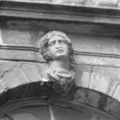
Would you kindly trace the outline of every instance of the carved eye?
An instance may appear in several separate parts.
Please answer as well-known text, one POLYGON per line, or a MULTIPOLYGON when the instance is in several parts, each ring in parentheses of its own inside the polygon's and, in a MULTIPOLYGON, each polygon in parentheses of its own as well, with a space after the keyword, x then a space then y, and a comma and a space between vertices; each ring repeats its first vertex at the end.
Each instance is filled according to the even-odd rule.
POLYGON ((59 40, 59 43, 62 44, 66 44, 66 41, 64 40, 59 40))
POLYGON ((53 46, 54 45, 56 41, 51 41, 53 42, 48 43, 48 46, 53 46))

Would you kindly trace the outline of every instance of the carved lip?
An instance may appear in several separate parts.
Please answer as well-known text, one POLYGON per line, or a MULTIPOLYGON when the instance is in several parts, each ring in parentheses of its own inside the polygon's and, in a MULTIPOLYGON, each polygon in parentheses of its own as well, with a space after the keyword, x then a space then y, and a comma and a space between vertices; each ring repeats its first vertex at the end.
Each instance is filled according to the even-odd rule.
POLYGON ((65 51, 62 49, 57 49, 56 52, 57 52, 61 53, 65 51))

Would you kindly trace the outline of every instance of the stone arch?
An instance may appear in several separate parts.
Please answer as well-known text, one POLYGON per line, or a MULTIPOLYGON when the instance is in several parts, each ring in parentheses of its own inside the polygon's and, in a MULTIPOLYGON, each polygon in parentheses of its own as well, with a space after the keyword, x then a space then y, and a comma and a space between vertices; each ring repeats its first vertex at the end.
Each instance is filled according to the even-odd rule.
POLYGON ((49 83, 41 84, 41 82, 35 82, 31 83, 18 86, 7 91, 2 93, 0 96, 0 120, 7 119, 5 118, 10 119, 9 117, 13 118, 13 120, 16 119, 16 115, 20 114, 22 110, 24 110, 26 115, 29 110, 29 112, 35 110, 37 113, 35 113, 34 112, 34 116, 39 113, 37 111, 38 109, 41 111, 47 109, 49 112, 45 114, 49 114, 48 116, 52 114, 51 111, 54 113, 53 117, 57 119, 59 115, 59 114, 63 114, 65 118, 69 118, 68 113, 69 115, 73 114, 79 116, 77 117, 82 117, 82 114, 87 117, 85 119, 86 120, 90 117, 90 120, 96 119, 95 120, 103 119, 101 120, 116 120, 120 119, 120 114, 119 116, 120 108, 120 103, 116 100, 102 93, 96 91, 81 87, 76 87, 73 94, 71 96, 71 92, 70 94, 63 95, 62 93, 55 92, 57 91, 53 88, 53 83, 49 83), (66 112, 66 115, 62 113, 66 112))

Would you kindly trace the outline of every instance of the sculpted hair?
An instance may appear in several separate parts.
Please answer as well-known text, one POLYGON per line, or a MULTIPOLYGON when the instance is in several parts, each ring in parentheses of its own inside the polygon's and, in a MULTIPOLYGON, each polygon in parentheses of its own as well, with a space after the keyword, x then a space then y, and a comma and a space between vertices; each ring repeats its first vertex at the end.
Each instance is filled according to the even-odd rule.
POLYGON ((73 60, 73 50, 71 40, 66 34, 60 31, 51 31, 47 33, 41 38, 40 43, 40 51, 44 59, 48 62, 52 60, 53 59, 49 56, 48 51, 48 43, 50 39, 54 36, 59 36, 63 38, 64 38, 64 39, 68 45, 69 51, 69 59, 72 64, 73 60))

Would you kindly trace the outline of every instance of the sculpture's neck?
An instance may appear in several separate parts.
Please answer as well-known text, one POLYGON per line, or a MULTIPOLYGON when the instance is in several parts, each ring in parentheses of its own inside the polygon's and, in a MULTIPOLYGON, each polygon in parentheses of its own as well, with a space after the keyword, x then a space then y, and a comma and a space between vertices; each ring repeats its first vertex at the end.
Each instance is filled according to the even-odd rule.
POLYGON ((61 68, 69 71, 70 69, 69 60, 63 61, 59 60, 55 60, 51 62, 50 63, 50 67, 54 69, 59 68, 61 68))

